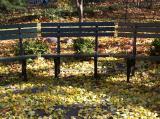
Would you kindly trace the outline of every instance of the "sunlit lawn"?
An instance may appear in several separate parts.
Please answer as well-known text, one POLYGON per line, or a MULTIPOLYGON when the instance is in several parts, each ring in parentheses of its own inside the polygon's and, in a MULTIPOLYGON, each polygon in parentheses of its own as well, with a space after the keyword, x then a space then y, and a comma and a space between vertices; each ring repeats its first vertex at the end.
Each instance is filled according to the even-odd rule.
MULTIPOLYGON (((155 68, 149 63, 149 67, 147 68, 144 67, 145 62, 138 63, 137 67, 136 76, 131 79, 131 83, 127 83, 126 80, 125 69, 121 71, 115 71, 118 70, 115 65, 118 60, 113 59, 110 65, 106 65, 110 70, 114 68, 117 70, 111 71, 107 70, 104 74, 104 71, 96 81, 92 75, 94 73, 87 73, 87 69, 93 66, 93 62, 85 62, 63 63, 62 66, 63 71, 60 79, 53 79, 53 72, 52 63, 47 69, 44 61, 40 57, 40 59, 28 64, 28 82, 23 82, 14 71, 10 76, 5 75, 1 76, 0 85, 0 118, 14 118, 16 117, 22 119, 34 118, 67 119, 72 118, 81 119, 85 118, 94 119, 118 118, 127 119, 133 118, 134 119, 138 118, 147 119, 155 119, 159 118, 160 114, 160 76, 160 72, 159 68, 155 68), (71 67, 70 69, 79 69, 79 74, 73 72, 68 69, 71 67), (62 75, 68 70, 67 74, 62 75), (35 66, 39 66, 36 70, 35 66), (39 61, 44 63, 37 62, 39 61), (80 65, 78 68, 78 64, 80 65)), ((1 71, 6 68, 5 72, 8 70, 7 66, 1 66, 1 71)), ((12 70, 8 71, 11 73, 12 70)))

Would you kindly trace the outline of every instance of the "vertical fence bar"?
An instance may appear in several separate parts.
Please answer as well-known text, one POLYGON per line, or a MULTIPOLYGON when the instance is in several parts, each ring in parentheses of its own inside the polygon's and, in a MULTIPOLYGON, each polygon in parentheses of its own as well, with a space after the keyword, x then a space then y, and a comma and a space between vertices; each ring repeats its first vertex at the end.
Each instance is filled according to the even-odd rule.
MULTIPOLYGON (((25 54, 23 46, 23 40, 22 36, 21 27, 20 26, 18 27, 19 33, 19 46, 20 50, 19 53, 21 56, 25 54)), ((26 59, 24 59, 19 62, 21 62, 22 70, 22 77, 24 81, 27 81, 27 75, 26 70, 27 64, 26 63, 26 59)))
POLYGON ((95 40, 95 49, 94 62, 94 78, 97 79, 98 75, 98 55, 97 57, 98 53, 98 26, 96 26, 95 40))
POLYGON ((57 26, 58 30, 57 35, 58 33, 57 37, 58 35, 57 40, 57 49, 56 50, 57 56, 54 60, 55 64, 55 78, 59 78, 60 70, 60 56, 59 58, 60 52, 60 25, 57 26))

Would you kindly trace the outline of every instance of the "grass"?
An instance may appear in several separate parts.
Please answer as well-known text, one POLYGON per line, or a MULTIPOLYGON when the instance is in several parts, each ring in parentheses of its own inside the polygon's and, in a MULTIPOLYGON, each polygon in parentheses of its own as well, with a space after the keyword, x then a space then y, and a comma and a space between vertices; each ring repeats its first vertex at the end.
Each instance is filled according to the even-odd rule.
MULTIPOLYGON (((126 65, 125 60, 113 58, 98 58, 98 69, 99 77, 96 81, 93 77, 94 63, 92 60, 86 61, 71 59, 62 59, 60 79, 54 79, 54 66, 53 61, 46 60, 40 57, 35 60, 28 60, 27 66, 28 82, 23 82, 19 75, 22 68, 19 63, 0 64, 0 118, 5 119, 9 118, 36 119, 38 118, 61 119, 75 118, 80 119, 128 119, 156 119, 160 118, 160 77, 160 68, 159 64, 154 65, 154 62, 142 61, 137 61, 136 66, 137 68, 135 76, 133 76, 130 83, 126 83, 126 65)), ((102 52, 113 52, 118 54, 130 49, 132 47, 125 47, 125 44, 129 44, 129 39, 102 38, 104 39, 99 39, 102 52)), ((1 56, 9 56, 14 54, 8 50, 13 46, 13 42, 1 42, 2 46, 1 52, 1 56)), ((147 54, 148 50, 148 47, 144 47, 136 50, 141 54, 147 54)), ((141 39, 137 44, 147 44, 146 39, 141 39)))
MULTIPOLYGON (((0 118, 32 118, 54 118, 58 119, 71 118, 93 118, 97 119, 110 118, 129 118, 134 119, 138 118, 155 119, 159 118, 160 114, 160 92, 159 67, 154 67, 149 63, 147 68, 143 65, 147 63, 141 62, 137 63, 138 70, 136 72, 136 76, 132 78, 131 83, 127 83, 126 80, 125 71, 123 70, 120 72, 115 73, 107 72, 111 75, 100 74, 97 80, 93 79, 92 73, 88 75, 87 71, 73 75, 74 72, 68 70, 68 75, 62 76, 58 80, 53 78, 53 74, 48 73, 51 70, 53 70, 51 66, 47 69, 45 64, 43 69, 42 65, 36 69, 33 67, 39 65, 40 60, 34 62, 31 67, 28 68, 29 82, 23 82, 17 75, 11 77, 5 76, 1 76, 0 85, 1 83, 0 90, 0 118)), ((62 65, 62 69, 76 68, 74 67, 79 65, 79 72, 86 69, 94 64, 86 61, 82 62, 66 63, 62 65)), ((106 64, 106 68, 115 68, 117 62, 124 63, 120 60, 112 59, 108 59, 107 62, 103 59, 104 60, 100 60, 101 64, 106 64)), ((43 65, 45 63, 44 60, 41 64, 43 65)), ((2 66, 5 67, 10 67, 8 66, 2 66)))

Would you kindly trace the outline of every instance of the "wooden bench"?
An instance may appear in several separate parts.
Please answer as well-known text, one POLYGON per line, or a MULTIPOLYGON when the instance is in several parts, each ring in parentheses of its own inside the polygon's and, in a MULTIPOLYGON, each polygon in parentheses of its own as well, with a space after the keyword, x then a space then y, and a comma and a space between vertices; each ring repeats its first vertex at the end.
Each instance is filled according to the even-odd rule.
MULTIPOLYGON (((83 23, 42 23, 41 26, 41 33, 42 37, 57 37, 58 41, 57 42, 57 54, 51 54, 43 55, 42 53, 42 57, 49 59, 54 59, 55 65, 55 77, 58 78, 60 73, 60 58, 63 57, 94 57, 94 77, 97 78, 97 67, 98 57, 107 57, 111 55, 105 54, 98 54, 98 37, 105 36, 110 37, 114 36, 115 29, 115 25, 114 22, 85 22, 83 23), (60 48, 60 41, 61 37, 95 37, 95 53, 93 54, 86 54, 82 55, 78 54, 61 54, 60 48)), ((22 75, 25 80, 27 80, 26 65, 26 59, 33 58, 31 59, 38 57, 35 55, 25 55, 25 52, 23 48, 23 38, 36 38, 37 36, 37 24, 24 24, 20 25, 8 25, 0 26, 1 31, 0 32, 0 40, 10 40, 19 39, 20 49, 20 54, 19 56, 9 57, 2 57, 0 58, 0 62, 9 62, 20 61, 22 65, 22 75)), ((115 56, 118 57, 122 57, 120 56, 115 56)))
MULTIPOLYGON (((137 38, 160 38, 160 23, 118 23, 118 27, 116 30, 115 27, 116 26, 114 22, 85 22, 81 23, 41 23, 41 36, 44 37, 57 37, 57 43, 56 54, 46 54, 41 56, 48 59, 54 59, 55 65, 55 77, 58 78, 60 73, 60 59, 63 57, 76 57, 80 58, 85 57, 93 57, 94 59, 94 77, 96 78, 98 77, 97 70, 97 66, 98 58, 101 57, 111 57, 122 58, 127 59, 127 79, 128 83, 131 75, 131 72, 134 76, 136 60, 153 60, 155 61, 160 60, 160 56, 149 56, 137 55, 137 38), (116 32, 117 29, 118 33, 118 37, 122 37, 133 38, 133 44, 132 42, 133 49, 133 53, 131 54, 117 55, 119 54, 108 54, 106 53, 102 54, 98 52, 99 38, 100 37, 111 37, 115 36, 116 32), (95 39, 95 50, 94 54, 61 54, 61 38, 64 37, 94 37, 95 39)), ((20 61, 22 65, 22 75, 25 80, 27 79, 26 68, 26 59, 31 58, 35 58, 38 56, 34 55, 25 55, 23 47, 23 39, 26 38, 36 38, 37 36, 37 24, 22 24, 20 25, 6 25, 0 26, 0 40, 10 40, 19 39, 20 54, 19 56, 9 57, 2 57, 0 58, 0 62, 9 62, 20 61)))
POLYGON ((149 56, 141 55, 137 55, 137 42, 138 38, 160 38, 160 22, 156 22, 158 23, 119 23, 118 26, 118 37, 133 38, 132 44, 133 48, 132 56, 128 58, 127 63, 127 81, 128 83, 131 75, 132 74, 133 76, 135 72, 135 68, 136 60, 151 60, 155 61, 160 60, 160 56, 149 56))
POLYGON ((60 73, 60 58, 63 57, 94 57, 94 76, 96 79, 98 75, 97 72, 97 67, 98 57, 106 57, 109 55, 107 54, 98 54, 98 38, 103 36, 103 37, 107 36, 108 37, 113 37, 114 35, 115 30, 115 26, 114 22, 84 22, 82 23, 42 23, 41 26, 42 27, 41 29, 42 37, 57 37, 57 49, 56 53, 57 53, 56 57, 54 61, 55 61, 55 77, 58 78, 60 73), (95 37, 95 50, 94 54, 88 54, 84 55, 80 54, 61 54, 61 48, 60 41, 62 37, 95 37))
POLYGON ((20 56, 24 56, 25 54, 23 46, 23 39, 34 38, 38 37, 37 36, 37 24, 33 23, 34 24, 24 24, 8 25, 0 25, 0 41, 5 40, 14 40, 19 39, 19 56, 7 57, 2 57, 0 58, 0 62, 9 62, 18 61, 16 60, 20 61, 20 62, 22 66, 22 75, 21 75, 24 80, 27 80, 26 67, 26 58, 19 58, 20 56))

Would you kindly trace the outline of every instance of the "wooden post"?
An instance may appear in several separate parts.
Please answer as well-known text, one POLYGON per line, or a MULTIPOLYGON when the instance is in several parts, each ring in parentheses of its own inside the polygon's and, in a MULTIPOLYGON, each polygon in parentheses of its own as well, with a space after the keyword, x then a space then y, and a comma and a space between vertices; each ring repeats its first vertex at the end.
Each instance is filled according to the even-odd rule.
POLYGON ((135 74, 135 68, 136 62, 136 58, 137 46, 136 48, 137 40, 137 28, 138 28, 135 24, 134 29, 134 31, 133 36, 134 34, 133 45, 133 63, 132 67, 133 65, 132 72, 132 76, 136 75, 135 74))
POLYGON ((98 55, 97 57, 98 53, 98 26, 96 26, 96 30, 95 43, 95 49, 94 62, 94 78, 97 79, 98 75, 98 55))
POLYGON ((57 35, 58 33, 57 37, 58 35, 57 40, 57 52, 56 50, 57 53, 57 58, 54 59, 55 65, 55 78, 59 78, 60 70, 60 57, 58 57, 59 54, 60 56, 60 25, 58 25, 57 29, 58 27, 58 30, 57 35))
MULTIPOLYGON (((19 47, 20 49, 19 54, 21 55, 25 55, 24 49, 23 46, 23 40, 22 35, 21 28, 20 25, 18 29, 19 31, 19 47)), ((27 77, 26 68, 27 66, 26 59, 24 59, 19 62, 21 62, 22 70, 22 77, 24 81, 27 81, 27 77)))

